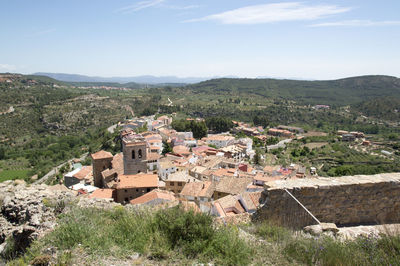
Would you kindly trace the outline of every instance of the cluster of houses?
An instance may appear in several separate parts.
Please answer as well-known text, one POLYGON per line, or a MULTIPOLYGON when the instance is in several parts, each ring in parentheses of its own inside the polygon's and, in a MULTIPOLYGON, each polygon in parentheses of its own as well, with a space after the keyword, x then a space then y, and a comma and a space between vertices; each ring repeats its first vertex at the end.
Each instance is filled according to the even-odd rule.
MULTIPOLYGON (((364 137, 364 133, 355 131, 350 132, 348 131, 342 130, 338 130, 337 133, 341 138, 342 141, 347 141, 349 142, 354 141, 357 139, 365 138, 364 137)), ((370 142, 368 141, 366 141, 364 145, 370 145, 370 142)))
POLYGON ((265 182, 281 179, 305 177, 305 169, 295 165, 285 168, 279 166, 260 168, 256 168, 245 161, 254 157, 253 142, 251 138, 236 138, 228 134, 222 134, 210 135, 200 140, 193 139, 192 132, 177 132, 169 127, 172 121, 170 117, 164 116, 157 119, 153 117, 145 117, 125 122, 120 133, 122 148, 122 153, 113 154, 102 150, 92 154, 92 166, 84 166, 65 175, 64 182, 66 186, 95 198, 106 198, 122 204, 131 204, 141 206, 163 207, 179 204, 193 208, 197 211, 205 212, 222 217, 254 212, 260 204, 259 201, 265 182), (161 155, 164 143, 169 143, 172 148, 172 152, 161 155), (136 129, 142 127, 147 124, 148 131, 137 133, 136 129))

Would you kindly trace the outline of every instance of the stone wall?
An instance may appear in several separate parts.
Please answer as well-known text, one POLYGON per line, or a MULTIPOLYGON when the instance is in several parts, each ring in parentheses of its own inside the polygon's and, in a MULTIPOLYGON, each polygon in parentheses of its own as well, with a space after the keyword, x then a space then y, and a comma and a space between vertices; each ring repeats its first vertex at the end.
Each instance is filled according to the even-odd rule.
POLYGON ((363 175, 355 176, 347 176, 335 178, 324 178, 302 179, 280 180, 267 183, 262 196, 263 205, 254 216, 254 220, 268 220, 273 223, 280 225, 298 228, 317 223, 311 217, 285 190, 286 189, 291 193, 321 222, 327 222, 339 225, 374 224, 391 223, 396 223, 400 222, 400 173, 395 173, 391 174, 383 174, 367 176, 363 175))

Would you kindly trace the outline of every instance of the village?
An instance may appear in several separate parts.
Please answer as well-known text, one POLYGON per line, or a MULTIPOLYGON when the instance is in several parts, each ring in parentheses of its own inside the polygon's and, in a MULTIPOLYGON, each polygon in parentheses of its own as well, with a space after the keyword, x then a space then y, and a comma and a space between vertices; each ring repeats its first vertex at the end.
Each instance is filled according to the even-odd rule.
MULTIPOLYGON (((210 134, 200 139, 195 139, 192 132, 178 132, 171 128, 173 114, 158 117, 150 116, 131 119, 119 123, 122 152, 115 154, 102 150, 90 154, 92 165, 83 166, 77 162, 73 171, 64 174, 64 185, 80 195, 85 195, 91 198, 105 199, 123 204, 164 208, 178 205, 219 217, 227 217, 246 213, 251 214, 259 208, 261 195, 267 182, 278 180, 313 178, 317 176, 315 167, 307 168, 298 164, 290 164, 289 166, 271 165, 260 166, 253 163, 256 153, 253 147, 253 138, 265 143, 267 138, 278 137, 284 139, 277 144, 268 146, 269 149, 276 149, 296 138, 301 138, 304 132, 302 128, 285 126, 281 125, 275 128, 253 127, 245 123, 234 121, 235 126, 231 133, 210 134), (165 151, 166 144, 171 150, 165 151)), ((362 137, 362 132, 338 132, 345 135, 343 141, 348 141, 349 136, 362 137)), ((200 118, 192 119, 187 120, 202 121, 200 118)))

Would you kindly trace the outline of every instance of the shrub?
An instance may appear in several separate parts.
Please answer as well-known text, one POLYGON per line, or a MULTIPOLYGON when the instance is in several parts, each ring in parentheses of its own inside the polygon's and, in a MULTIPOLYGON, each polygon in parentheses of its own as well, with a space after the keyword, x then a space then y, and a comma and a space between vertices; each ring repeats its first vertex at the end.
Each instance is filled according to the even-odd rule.
POLYGON ((55 247, 62 252, 68 251, 81 246, 89 255, 125 257, 133 252, 138 252, 152 259, 169 259, 173 257, 182 256, 187 259, 195 259, 206 262, 214 261, 221 265, 248 264, 251 258, 252 250, 244 241, 239 238, 238 233, 235 227, 215 228, 212 217, 206 214, 189 211, 184 211, 180 206, 155 212, 149 211, 129 211, 122 207, 118 207, 111 210, 101 210, 93 208, 72 208, 69 212, 60 215, 59 226, 42 240, 46 245, 55 247))
POLYGON ((50 261, 51 261, 51 257, 48 255, 41 255, 36 257, 31 261, 31 265, 34 266, 45 266, 49 265, 50 261))
POLYGON ((156 213, 154 221, 154 227, 165 235, 169 242, 172 248, 178 247, 181 248, 185 255, 189 257, 195 257, 206 249, 209 245, 215 232, 212 226, 212 220, 211 216, 202 213, 196 214, 192 211, 184 212, 179 206, 165 211, 156 213))

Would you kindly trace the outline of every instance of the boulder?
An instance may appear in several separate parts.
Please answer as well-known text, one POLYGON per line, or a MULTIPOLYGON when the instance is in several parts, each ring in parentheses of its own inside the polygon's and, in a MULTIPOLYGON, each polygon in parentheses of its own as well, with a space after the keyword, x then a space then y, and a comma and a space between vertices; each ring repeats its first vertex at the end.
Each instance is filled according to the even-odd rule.
POLYGON ((308 233, 315 236, 319 236, 323 233, 331 233, 336 234, 339 230, 335 224, 333 223, 319 223, 321 224, 307 226, 303 228, 304 233, 308 233))

